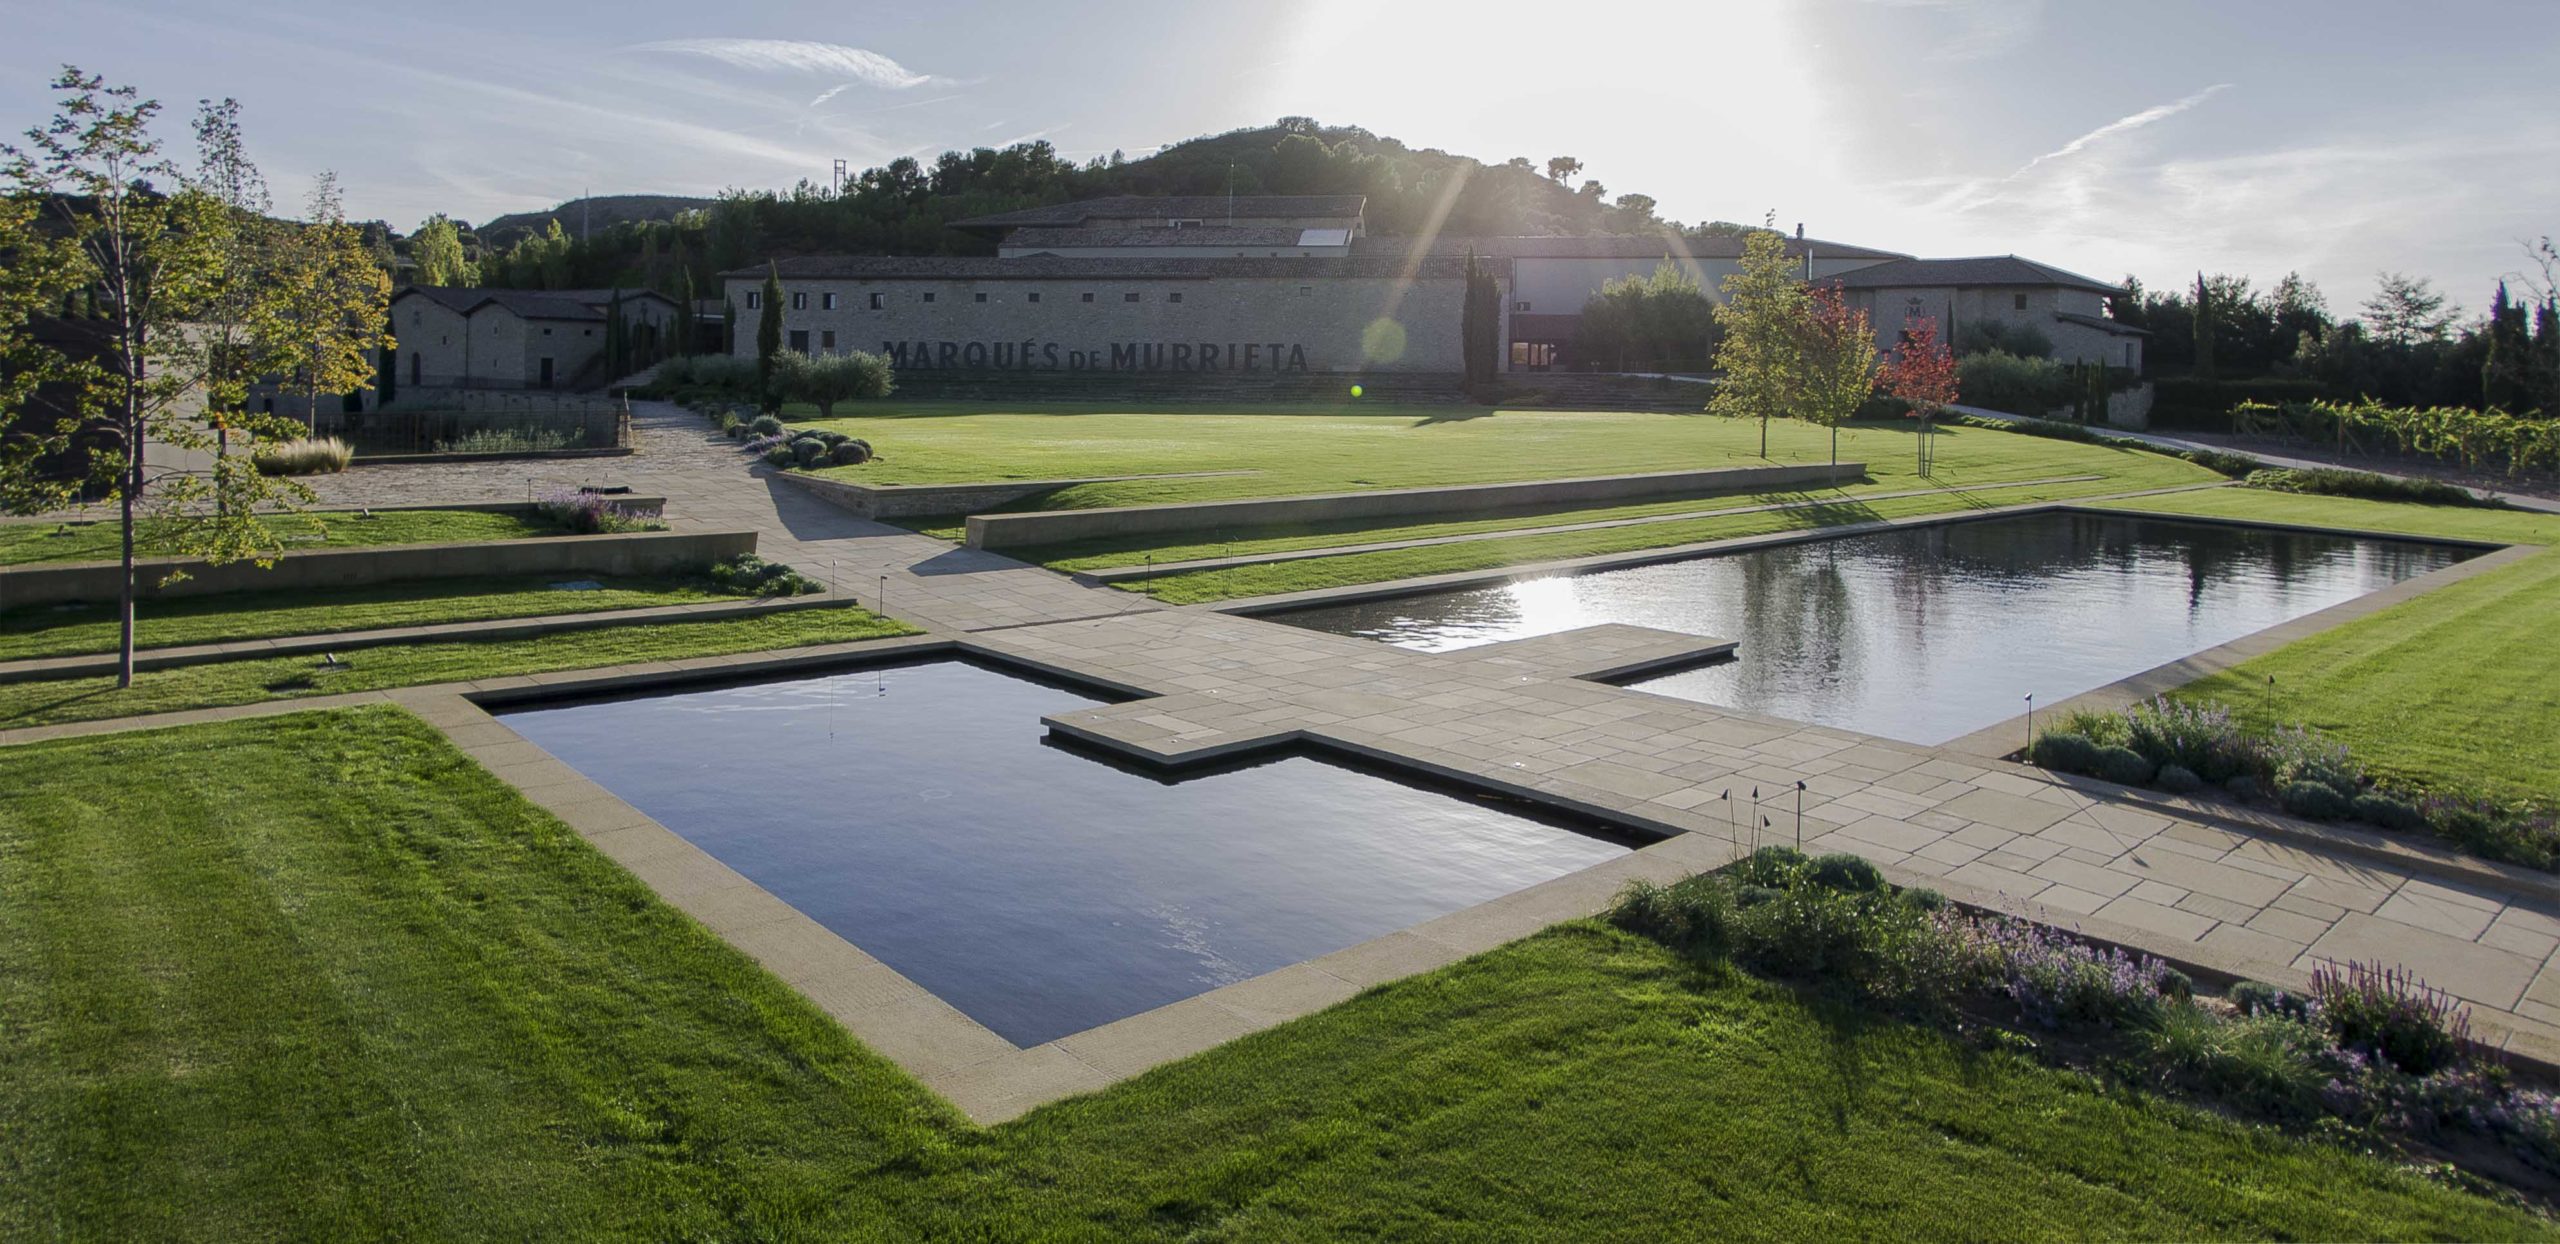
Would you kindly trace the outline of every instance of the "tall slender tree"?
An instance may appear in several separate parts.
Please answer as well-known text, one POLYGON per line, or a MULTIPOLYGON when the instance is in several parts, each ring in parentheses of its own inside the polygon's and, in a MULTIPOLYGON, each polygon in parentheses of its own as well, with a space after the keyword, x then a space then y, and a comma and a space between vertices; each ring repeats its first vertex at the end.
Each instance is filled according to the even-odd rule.
POLYGON ((91 483, 115 500, 120 536, 118 686, 130 686, 133 672, 139 521, 149 504, 160 549, 222 562, 246 559, 272 565, 282 545, 257 512, 260 504, 291 507, 314 499, 300 483, 233 467, 205 472, 185 469, 185 455, 217 453, 224 432, 258 436, 293 425, 249 412, 212 412, 203 401, 208 353, 188 346, 188 333, 239 262, 230 234, 236 216, 223 202, 190 183, 164 157, 151 127, 160 105, 68 65, 50 84, 59 99, 52 120, 26 132, 26 146, 0 145, 0 165, 17 196, 49 204, 80 261, 104 331, 102 355, 86 366, 100 383, 76 387, 70 421, 84 426, 91 483), (179 464, 154 470, 149 448, 171 449, 179 464))
POLYGON ((773 362, 783 345, 783 320, 782 303, 784 289, 778 274, 778 264, 769 262, 768 276, 761 290, 760 317, 756 340, 760 379, 770 380, 773 362))
POLYGON ((2216 309, 2211 289, 2200 270, 2196 277, 2191 318, 2195 371, 2200 375, 2211 376, 2215 365, 2216 309))
POLYGON ((1868 312, 1849 306, 1843 289, 1834 281, 1808 289, 1799 332, 1800 411, 1805 419, 1830 429, 1831 459, 1836 483, 1838 425, 1852 418, 1875 390, 1879 360, 1868 312))
POLYGON ((1716 308, 1716 317, 1724 332, 1715 357, 1721 376, 1707 408, 1711 414, 1760 419, 1760 456, 1767 458, 1768 419, 1790 411, 1800 389, 1801 329, 1805 314, 1805 294, 1771 212, 1766 227, 1746 234, 1739 268, 1719 283, 1726 300, 1716 308))
POLYGON ((288 386, 305 397, 305 430, 317 432, 317 403, 321 394, 342 394, 369 389, 375 374, 374 351, 394 346, 386 333, 390 287, 388 278, 364 246, 360 229, 346 220, 334 172, 321 173, 307 202, 308 219, 289 230, 274 268, 275 297, 264 329, 288 386))

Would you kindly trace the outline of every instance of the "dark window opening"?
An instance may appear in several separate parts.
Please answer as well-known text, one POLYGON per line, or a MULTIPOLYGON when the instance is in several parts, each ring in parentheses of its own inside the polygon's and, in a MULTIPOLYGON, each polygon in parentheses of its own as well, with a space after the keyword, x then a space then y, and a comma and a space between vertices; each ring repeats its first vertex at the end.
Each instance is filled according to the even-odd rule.
POLYGON ((2028 306, 2028 297, 2024 292, 2013 295, 2013 307, 2017 310, 2026 310, 2028 306))
POLYGON ((1038 303, 1042 296, 1037 292, 1031 292, 1026 294, 1026 300, 1031 303, 1038 303))
POLYGON ((1095 301, 1095 294, 1090 292, 1086 292, 1081 294, 1081 302, 1090 303, 1095 301))
POLYGON ((974 302, 979 303, 986 303, 988 300, 988 294, 984 292, 976 292, 973 297, 974 302))
POLYGON ((795 310, 805 309, 807 305, 807 296, 805 292, 793 292, 791 296, 791 308, 795 310))
POLYGON ((831 330, 821 332, 821 350, 832 353, 836 347, 836 333, 831 330))
POLYGON ((807 330, 794 330, 789 333, 788 348, 795 352, 804 354, 808 353, 809 341, 809 334, 807 330))
POLYGON ((886 303, 886 292, 872 292, 869 297, 869 309, 878 310, 885 309, 886 303))
POLYGON ((1141 301, 1141 295, 1136 292, 1129 292, 1124 294, 1124 302, 1133 303, 1141 301))
POLYGON ((922 294, 922 301, 925 303, 934 303, 937 296, 935 292, 927 291, 922 294))
POLYGON ((1174 303, 1180 303, 1183 299, 1183 294, 1179 291, 1168 294, 1168 301, 1174 303))

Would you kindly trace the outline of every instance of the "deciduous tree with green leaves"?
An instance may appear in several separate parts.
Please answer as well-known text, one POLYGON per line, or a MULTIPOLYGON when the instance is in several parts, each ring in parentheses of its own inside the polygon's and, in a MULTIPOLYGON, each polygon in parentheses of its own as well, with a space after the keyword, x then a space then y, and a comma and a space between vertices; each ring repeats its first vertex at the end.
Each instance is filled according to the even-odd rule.
POLYGON ((478 284, 479 276, 476 265, 467 260, 457 225, 444 215, 436 214, 424 221, 410 240, 411 257, 416 266, 417 284, 432 286, 469 286, 478 284))
POLYGON ((289 230, 279 246, 271 278, 275 286, 264 328, 286 387, 305 396, 305 429, 316 431, 317 404, 320 394, 358 392, 371 388, 376 373, 372 352, 393 346, 385 329, 391 283, 364 245, 360 229, 346 220, 334 172, 319 175, 307 204, 308 220, 289 230))
POLYGON ((38 201, 18 194, 0 197, 0 295, 0 510, 17 513, 40 512, 67 501, 73 481, 56 474, 57 459, 68 451, 91 387, 104 382, 104 372, 93 361, 69 359, 37 338, 36 322, 55 318, 88 287, 87 266, 77 245, 40 225, 38 201), (37 407, 39 390, 49 388, 53 401, 37 407))
POLYGON ((221 448, 231 434, 265 435, 292 422, 207 405, 207 351, 189 346, 189 330, 236 271, 235 214, 224 202, 189 182, 164 158, 151 126, 161 107, 129 87, 113 87, 68 65, 50 85, 59 97, 55 117, 25 134, 26 146, 0 145, 0 167, 15 194, 48 205, 79 262, 105 331, 98 357, 86 363, 99 383, 74 387, 72 419, 90 450, 88 483, 114 499, 120 527, 119 686, 131 685, 135 639, 137 522, 150 507, 161 551, 195 555, 216 563, 247 559, 266 566, 281 554, 281 543, 257 513, 259 505, 294 507, 314 499, 308 489, 289 479, 264 477, 221 448), (155 444, 173 451, 179 463, 155 471, 146 450, 155 444), (212 469, 187 469, 185 456, 211 455, 212 469))
POLYGON ((1746 234, 1739 270, 1724 277, 1719 286, 1726 300, 1716 308, 1716 319, 1724 332, 1715 357, 1721 377, 1707 409, 1712 414, 1761 420, 1760 455, 1766 459, 1768 418, 1790 411, 1802 386, 1800 346, 1806 294, 1771 215, 1770 226, 1746 234))

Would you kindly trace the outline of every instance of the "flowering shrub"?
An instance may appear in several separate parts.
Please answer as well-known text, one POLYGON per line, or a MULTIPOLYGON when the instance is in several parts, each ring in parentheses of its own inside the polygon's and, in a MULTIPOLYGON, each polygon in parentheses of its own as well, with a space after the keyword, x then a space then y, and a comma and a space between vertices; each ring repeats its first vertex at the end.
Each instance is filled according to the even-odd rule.
POLYGON ((742 595, 770 596, 792 596, 816 593, 824 590, 823 585, 786 564, 768 561, 752 553, 743 553, 713 565, 710 571, 712 582, 723 590, 742 595))
POLYGON ((2443 991, 2425 985, 2408 972, 2351 962, 2340 968, 2325 964, 2314 971, 2310 990, 2325 1024, 2343 1048, 2376 1054, 2407 1073, 2423 1076, 2450 1065, 2469 1036, 2469 1010, 2443 991))
POLYGON ((2320 970, 2304 995, 2253 981, 2233 987, 2228 1007, 2193 999, 2187 978, 2153 958, 2095 946, 2059 930, 1999 915, 1974 915, 1888 891, 1842 891, 1815 879, 1807 862, 1771 851, 1720 874, 1698 874, 1670 884, 1633 882, 1605 915, 1612 924, 1702 959, 1732 959, 1761 974, 1827 982, 1906 1015, 1945 1021, 1967 1012, 1962 1003, 2007 999, 2030 1024, 2115 1034, 2134 1058, 2103 1057, 2096 1065, 2165 1087, 2201 1094, 2237 1110, 2298 1125, 2329 1117, 2368 1134, 2425 1138, 2457 1133, 2496 1138, 2540 1171, 2560 1176, 2560 1098, 2515 1085, 2503 1067, 2471 1058, 2466 1008, 2404 973, 2356 964, 2320 970))
POLYGON ((541 496, 536 503, 537 511, 550 521, 575 534, 615 533, 662 529, 664 525, 652 516, 626 509, 595 493, 573 490, 558 490, 541 496))

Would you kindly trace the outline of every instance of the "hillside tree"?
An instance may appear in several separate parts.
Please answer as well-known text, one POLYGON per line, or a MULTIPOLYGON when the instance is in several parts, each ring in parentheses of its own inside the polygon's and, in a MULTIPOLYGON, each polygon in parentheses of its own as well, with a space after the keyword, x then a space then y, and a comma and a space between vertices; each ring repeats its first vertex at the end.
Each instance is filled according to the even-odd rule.
POLYGON ((2412 278, 2396 272, 2379 273, 2376 293, 2361 306, 2368 335, 2382 345, 2405 348, 2442 339, 2457 312, 2447 309, 2446 296, 2436 291, 2425 277, 2412 278))
POLYGON ((446 216, 439 212, 422 223, 410 242, 411 257, 416 267, 416 282, 421 285, 445 287, 465 287, 479 284, 478 267, 467 259, 458 227, 446 216))

